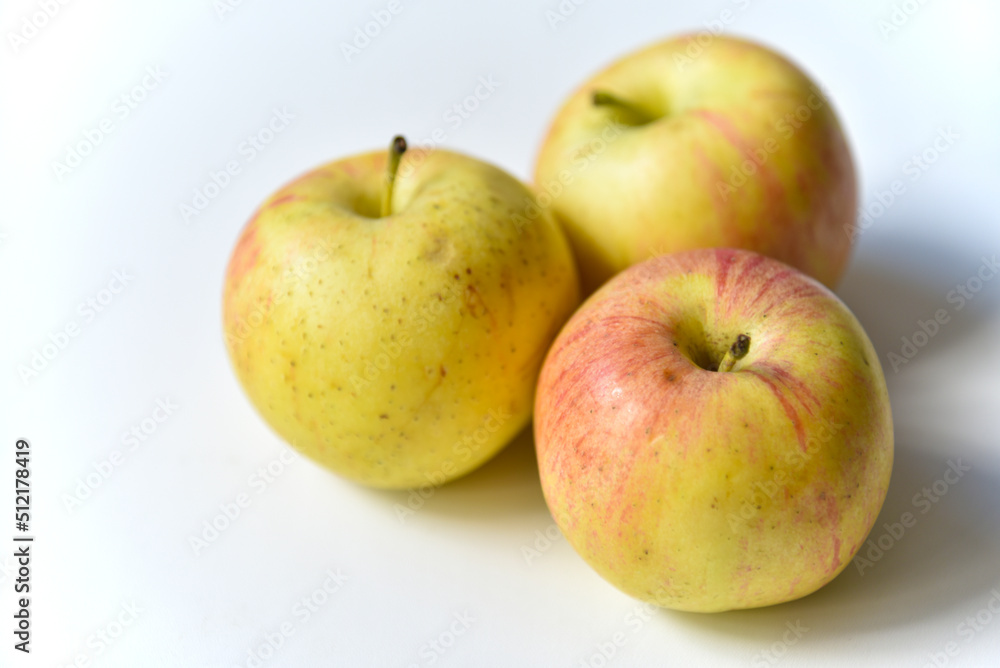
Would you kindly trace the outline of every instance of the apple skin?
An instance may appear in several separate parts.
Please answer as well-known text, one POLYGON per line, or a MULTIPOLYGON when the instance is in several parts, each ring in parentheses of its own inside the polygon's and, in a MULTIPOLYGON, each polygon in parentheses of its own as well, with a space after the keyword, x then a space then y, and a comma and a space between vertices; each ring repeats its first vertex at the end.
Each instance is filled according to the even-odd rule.
POLYGON ((534 424, 541 482, 549 508, 570 544, 600 575, 627 594, 672 609, 706 612, 765 606, 805 596, 832 580, 849 562, 868 534, 885 498, 893 461, 892 417, 884 378, 875 350, 850 310, 829 289, 785 264, 745 250, 705 249, 652 258, 616 276, 588 299, 565 325, 549 352, 539 379, 534 424), (749 352, 727 372, 705 370, 720 360, 739 333, 750 336, 749 352))
POLYGON ((612 275, 651 256, 699 248, 734 247, 753 250, 788 263, 833 288, 845 269, 853 240, 857 202, 856 174, 848 145, 829 100, 798 67, 766 47, 740 39, 718 36, 695 58, 688 58, 686 49, 697 44, 692 34, 653 44, 618 61, 577 88, 557 113, 537 158, 535 180, 539 189, 552 195, 552 209, 567 232, 577 258, 586 295, 612 275), (607 106, 594 106, 592 96, 598 90, 626 99, 656 119, 641 125, 635 116, 607 106))
POLYGON ((340 475, 373 487, 400 488, 442 484, 481 465, 513 438, 529 422, 537 374, 551 341, 579 302, 579 284, 571 251, 558 225, 547 214, 522 227, 513 222, 534 195, 526 186, 497 168, 470 157, 442 150, 411 149, 402 156, 392 197, 392 215, 379 217, 388 156, 384 151, 358 155, 319 167, 275 192, 246 225, 233 252, 225 276, 223 315, 227 349, 240 383, 265 421, 294 447, 340 475))

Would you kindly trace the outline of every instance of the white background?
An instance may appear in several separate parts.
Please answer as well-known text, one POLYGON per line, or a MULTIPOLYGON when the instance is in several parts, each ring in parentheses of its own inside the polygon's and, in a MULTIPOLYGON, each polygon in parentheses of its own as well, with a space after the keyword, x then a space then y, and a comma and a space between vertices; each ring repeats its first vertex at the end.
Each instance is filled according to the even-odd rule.
POLYGON ((1000 250, 996 197, 1000 174, 1000 6, 988 0, 910 0, 912 14, 888 35, 878 25, 892 16, 893 2, 587 0, 554 27, 546 15, 560 3, 400 0, 402 11, 348 63, 340 46, 388 2, 248 1, 220 15, 211 0, 157 2, 70 1, 23 45, 10 42, 39 6, 19 0, 0 9, 0 481, 0 665, 65 666, 80 657, 102 667, 245 666, 283 623, 293 632, 262 665, 284 666, 539 666, 603 665, 600 648, 615 650, 609 665, 845 665, 920 666, 955 640, 954 665, 996 665, 1000 652, 1000 618, 970 634, 958 625, 986 608, 1000 582, 1000 278, 959 310, 946 297, 1000 250), (539 540, 552 526, 540 489, 529 435, 475 473, 439 490, 402 523, 393 508, 408 495, 359 489, 301 458, 279 468, 283 444, 256 415, 238 385, 225 354, 219 319, 223 271, 238 232, 259 202, 284 182, 324 161, 384 146, 399 131, 417 143, 442 127, 448 147, 480 156, 527 179, 549 119, 569 90, 617 56, 678 31, 698 29, 731 9, 727 32, 758 38, 790 55, 830 91, 855 151, 866 207, 899 178, 907 189, 864 230, 839 293, 866 326, 886 370, 896 423, 896 464, 885 507, 871 538, 908 510, 918 521, 863 574, 853 565, 815 596, 767 609, 705 616, 661 611, 640 622, 635 603, 594 574, 563 540, 539 540), (13 651, 13 457, 19 436, 32 441, 34 558, 32 574, 33 652, 28 658, 13 651), (234 158, 243 161, 241 173, 187 226, 178 209, 234 158), (243 492, 252 504, 197 557, 188 539, 243 492), (887 358, 940 308, 951 318, 897 373, 887 358), (106 117, 113 130, 71 173, 58 177, 52 165, 106 117), (296 117, 252 162, 243 160, 239 145, 266 125, 276 107, 296 117), (81 330, 36 377, 23 381, 17 370, 71 322, 81 330), (121 435, 153 414, 158 398, 179 406, 138 449, 129 452, 121 435), (971 469, 923 514, 913 501, 958 458, 971 469), (501 86, 456 128, 443 115, 490 75, 501 86), (914 180, 906 164, 948 127, 960 137, 914 180), (78 309, 123 270, 135 278, 91 321, 78 309), (167 73, 125 119, 113 111, 116 99, 141 85, 147 66, 167 73), (65 500, 117 450, 123 461, 72 511, 65 500), (349 579, 307 618, 295 606, 338 570, 349 579), (441 655, 427 644, 446 635, 457 613, 475 619, 441 655), (262 490, 251 477, 270 463, 282 473, 262 490), (140 608, 134 621, 122 605, 140 608), (785 631, 799 622, 802 638, 785 631))

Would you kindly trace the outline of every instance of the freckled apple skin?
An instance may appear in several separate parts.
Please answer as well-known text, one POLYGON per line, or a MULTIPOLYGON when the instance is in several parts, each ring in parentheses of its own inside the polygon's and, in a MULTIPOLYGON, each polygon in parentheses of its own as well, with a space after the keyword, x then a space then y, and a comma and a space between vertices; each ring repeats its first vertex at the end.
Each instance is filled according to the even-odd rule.
POLYGON ((893 461, 893 433, 889 399, 876 352, 851 311, 829 289, 781 262, 744 250, 708 249, 657 257, 625 270, 592 295, 566 324, 549 351, 539 380, 534 422, 541 481, 548 506, 570 544, 600 575, 627 594, 662 606, 687 611, 710 612, 770 605, 806 596, 831 580, 847 565, 868 534, 885 498, 893 461), (751 337, 749 352, 726 373, 701 368, 719 360, 740 333, 751 337))
POLYGON ((834 288, 845 270, 853 240, 858 196, 855 169, 846 138, 829 99, 798 66, 763 45, 722 35, 703 48, 695 35, 685 35, 651 45, 626 56, 591 78, 571 94, 554 118, 536 161, 535 181, 540 189, 554 194, 551 209, 565 229, 577 256, 586 295, 620 270, 655 255, 700 248, 732 247, 749 249, 779 259, 834 288), (608 91, 637 105, 657 119, 642 126, 613 108, 593 106, 594 90, 608 91), (613 122, 625 123, 622 132, 607 131, 613 122))
POLYGON ((412 149, 403 155, 396 179, 391 216, 378 217, 387 161, 385 151, 358 155, 316 168, 273 194, 247 223, 232 254, 225 277, 223 320, 227 349, 240 383, 265 421, 294 447, 342 476, 373 487, 398 488, 437 485, 471 471, 494 455, 529 422, 535 384, 548 345, 579 302, 578 280, 569 245, 548 214, 518 226, 533 195, 522 183, 491 165, 449 151, 412 149))

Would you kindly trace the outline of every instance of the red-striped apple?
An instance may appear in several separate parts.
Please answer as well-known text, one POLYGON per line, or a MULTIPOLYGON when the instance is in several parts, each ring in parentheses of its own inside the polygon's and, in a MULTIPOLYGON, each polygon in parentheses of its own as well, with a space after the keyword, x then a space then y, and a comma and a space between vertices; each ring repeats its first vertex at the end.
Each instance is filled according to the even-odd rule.
POLYGON ((706 249, 656 257, 622 272, 590 297, 567 323, 549 351, 538 384, 534 424, 541 480, 549 508, 570 543, 597 572, 627 594, 670 608, 706 612, 770 605, 807 595, 831 580, 847 565, 870 531, 886 495, 893 459, 893 434, 889 400, 879 360, 863 329, 847 307, 823 285, 782 263, 746 250, 706 249))
POLYGON ((706 247, 740 247, 781 259, 833 288, 846 267, 854 232, 856 205, 856 175, 847 142, 827 95, 797 66, 767 47, 740 39, 718 36, 704 46, 694 34, 661 42, 624 57, 577 88, 557 114, 538 156, 534 181, 567 231, 578 259, 585 290, 590 292, 616 272, 653 255, 706 247))

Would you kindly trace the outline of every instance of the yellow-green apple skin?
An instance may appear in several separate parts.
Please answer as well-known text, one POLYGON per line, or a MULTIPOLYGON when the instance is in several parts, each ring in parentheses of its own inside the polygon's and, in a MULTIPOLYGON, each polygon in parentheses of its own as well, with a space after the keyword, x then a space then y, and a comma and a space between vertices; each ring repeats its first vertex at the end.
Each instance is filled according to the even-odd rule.
POLYGON ((550 349, 538 383, 534 425, 541 481, 548 506, 571 545, 604 578, 629 595, 672 609, 707 612, 772 605, 807 595, 830 581, 847 565, 868 534, 885 498, 893 460, 893 433, 889 399, 876 352, 851 311, 827 288, 783 263, 742 249, 705 249, 655 257, 620 273, 591 296, 567 323, 550 349), (726 370, 713 371, 742 333, 750 339, 748 353, 726 370))
POLYGON ((295 448, 341 475, 372 487, 399 488, 441 484, 476 468, 502 448, 529 422, 537 376, 549 344, 579 302, 578 279, 570 248, 557 224, 548 215, 517 225, 533 195, 527 187, 498 168, 466 156, 442 150, 410 150, 403 155, 393 189, 391 215, 379 216, 388 157, 383 151, 357 155, 319 167, 275 192, 246 224, 232 254, 225 277, 223 317, 226 345, 239 381, 266 422, 295 448))
POLYGON ((735 247, 753 250, 786 262, 833 288, 845 269, 854 235, 857 193, 855 169, 845 136, 827 97, 798 67, 768 48, 737 38, 717 37, 703 48, 693 34, 658 43, 621 59, 583 84, 571 95, 555 117, 536 161, 535 181, 539 189, 551 196, 551 208, 565 229, 577 256, 585 293, 589 293, 618 271, 655 255, 707 247, 735 247), (613 94, 640 110, 645 118, 613 106, 593 104, 595 91, 613 94))

